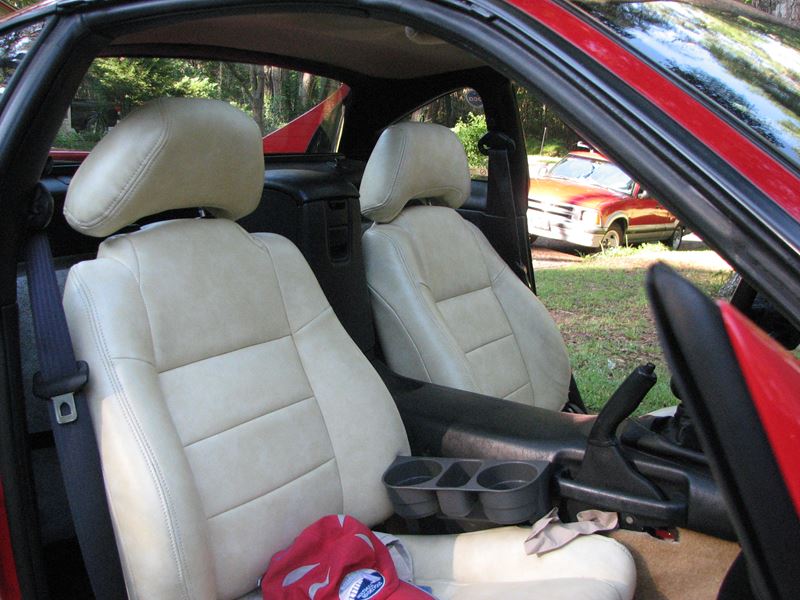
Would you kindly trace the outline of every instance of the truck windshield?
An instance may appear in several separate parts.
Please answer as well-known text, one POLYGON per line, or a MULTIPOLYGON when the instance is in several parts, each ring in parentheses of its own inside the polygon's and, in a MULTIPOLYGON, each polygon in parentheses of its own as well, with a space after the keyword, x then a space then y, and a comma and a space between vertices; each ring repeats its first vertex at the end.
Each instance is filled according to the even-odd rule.
POLYGON ((761 12, 744 2, 690 3, 657 1, 649 2, 603 2, 583 0, 581 6, 612 29, 630 46, 679 78, 687 85, 704 95, 708 101, 724 109, 753 135, 775 148, 800 168, 800 32, 768 14, 761 12))
POLYGON ((630 193, 633 187, 633 180, 614 164, 606 161, 574 156, 567 156, 554 166, 549 173, 547 177, 572 180, 621 192, 630 193))

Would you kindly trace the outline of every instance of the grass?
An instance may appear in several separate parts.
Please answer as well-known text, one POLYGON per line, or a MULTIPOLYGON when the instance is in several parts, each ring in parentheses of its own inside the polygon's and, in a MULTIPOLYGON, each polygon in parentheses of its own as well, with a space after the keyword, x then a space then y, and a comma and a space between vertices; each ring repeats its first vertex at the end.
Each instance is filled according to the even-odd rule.
POLYGON ((568 347, 575 377, 588 408, 592 411, 598 411, 625 377, 639 364, 651 362, 657 365, 658 383, 649 393, 637 412, 641 414, 677 403, 669 390, 669 374, 659 344, 645 294, 644 283, 647 267, 660 260, 671 264, 708 295, 716 297, 731 273, 710 250, 672 252, 659 244, 648 244, 639 247, 619 248, 612 251, 584 256, 580 262, 559 268, 539 269, 536 273, 537 291, 558 324, 568 347))

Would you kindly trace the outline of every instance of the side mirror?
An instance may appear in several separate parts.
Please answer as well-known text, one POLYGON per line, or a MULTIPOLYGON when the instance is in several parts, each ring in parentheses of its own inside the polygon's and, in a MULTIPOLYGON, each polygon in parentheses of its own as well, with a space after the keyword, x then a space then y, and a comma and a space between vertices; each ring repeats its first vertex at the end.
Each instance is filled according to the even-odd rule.
POLYGON ((646 199, 650 197, 650 195, 648 191, 640 188, 640 189, 637 196, 639 199, 646 199))

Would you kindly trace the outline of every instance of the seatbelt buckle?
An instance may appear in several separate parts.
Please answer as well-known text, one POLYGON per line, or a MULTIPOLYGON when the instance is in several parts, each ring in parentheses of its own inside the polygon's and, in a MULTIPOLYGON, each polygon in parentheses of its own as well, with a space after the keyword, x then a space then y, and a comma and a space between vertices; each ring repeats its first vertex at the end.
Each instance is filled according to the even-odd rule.
POLYGON ((78 417, 74 396, 88 382, 89 372, 88 364, 84 361, 76 361, 76 372, 66 376, 50 380, 45 380, 40 371, 33 376, 33 391, 34 395, 44 400, 52 401, 57 424, 63 425, 76 421, 78 417))

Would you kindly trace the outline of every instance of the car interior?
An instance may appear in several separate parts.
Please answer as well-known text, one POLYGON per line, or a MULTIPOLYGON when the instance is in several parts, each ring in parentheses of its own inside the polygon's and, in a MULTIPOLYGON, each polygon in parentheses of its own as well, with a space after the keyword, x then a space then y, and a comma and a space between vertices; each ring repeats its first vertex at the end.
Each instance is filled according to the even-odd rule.
MULTIPOLYGON (((88 363, 89 379, 83 390, 93 420, 120 562, 130 598, 254 598, 269 559, 318 517, 342 512, 399 537, 413 556, 416 580, 442 599, 517 598, 662 599, 733 597, 747 587, 728 584, 747 570, 765 590, 775 585, 774 563, 753 561, 764 550, 742 535, 754 497, 730 504, 737 492, 719 484, 721 458, 707 453, 708 433, 697 430, 696 386, 677 384, 675 414, 629 418, 652 385, 652 368, 635 369, 597 417, 586 413, 559 329, 537 297, 526 226, 528 170, 511 78, 472 52, 403 22, 393 22, 342 9, 337 14, 218 9, 167 18, 145 18, 107 27, 100 57, 178 57, 276 65, 335 78, 350 87, 334 152, 264 156, 261 133, 250 116, 222 101, 191 98, 156 98, 121 119, 84 159, 49 159, 39 187, 54 211, 46 228, 76 359, 88 363), (473 494, 460 514, 404 512, 384 475, 399 455, 539 464, 543 494, 538 510, 557 506, 566 521, 590 507, 619 513, 620 531, 590 535, 538 557, 522 552, 534 516, 491 519, 473 494), (463 146, 450 128, 407 120, 410 112, 463 87, 479 93, 490 129, 510 141, 486 179, 471 178, 463 146)), ((35 509, 28 516, 40 561, 39 584, 51 598, 91 597, 61 479, 48 412, 52 409, 33 394, 33 376, 39 369, 28 281, 21 263, 17 275, 22 410, 35 509)), ((662 299, 683 289, 686 298, 698 292, 667 269, 652 273, 649 290, 662 331, 681 318, 680 299, 662 299)), ((415 488, 410 478, 399 478, 396 488, 415 488)), ((679 351, 666 349, 674 372, 679 351)))

